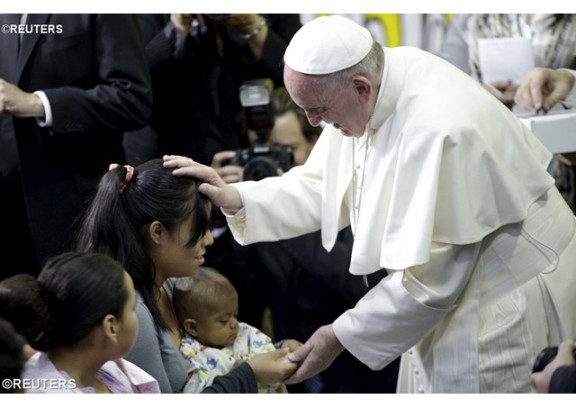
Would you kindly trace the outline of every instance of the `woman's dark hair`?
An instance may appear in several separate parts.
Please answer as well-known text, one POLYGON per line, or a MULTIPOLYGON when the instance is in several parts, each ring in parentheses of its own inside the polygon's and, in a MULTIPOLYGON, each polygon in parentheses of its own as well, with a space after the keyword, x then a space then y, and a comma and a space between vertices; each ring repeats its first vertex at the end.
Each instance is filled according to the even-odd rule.
POLYGON ((105 316, 111 314, 121 318, 121 313, 128 299, 128 293, 124 279, 124 269, 121 264, 103 254, 68 252, 49 259, 36 279, 29 275, 21 274, 10 277, 0 282, 0 309, 3 317, 12 323, 17 331, 22 334, 33 348, 42 351, 50 351, 58 347, 75 345, 100 324, 105 316))
MULTIPOLYGON (((3 386, 0 387, 0 393, 10 393, 15 392, 16 388, 4 386, 7 384, 4 380, 12 380, 20 378, 25 361, 23 349, 25 344, 24 340, 11 323, 4 319, 0 318, 0 380, 3 386)), ((12 382, 7 383, 12 385, 12 382)))
POLYGON ((140 294, 151 313, 156 325, 165 330, 167 326, 159 310, 154 292, 156 272, 154 264, 148 253, 148 227, 153 221, 158 221, 171 232, 175 232, 185 220, 192 216, 191 239, 188 245, 193 246, 201 239, 208 229, 210 209, 208 198, 198 192, 199 181, 189 177, 174 177, 171 169, 164 168, 162 159, 153 159, 136 167, 131 178, 126 183, 127 169, 121 165, 105 173, 100 182, 96 193, 81 222, 77 249, 81 251, 100 252, 108 255, 119 261, 132 277, 136 289, 140 294))
POLYGON ((51 321, 52 315, 49 309, 49 295, 33 276, 25 274, 18 274, 5 279, 0 282, 0 315, 4 318, 11 322, 15 329, 31 344, 40 334, 44 334, 44 330, 46 326, 51 327, 55 324, 51 321))

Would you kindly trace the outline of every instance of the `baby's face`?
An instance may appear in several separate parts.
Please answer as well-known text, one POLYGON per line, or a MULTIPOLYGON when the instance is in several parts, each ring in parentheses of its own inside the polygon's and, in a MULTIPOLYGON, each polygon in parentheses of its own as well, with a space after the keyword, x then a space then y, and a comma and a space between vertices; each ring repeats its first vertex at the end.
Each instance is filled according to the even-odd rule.
POLYGON ((224 298, 219 301, 220 306, 217 311, 211 313, 197 320, 198 335, 196 337, 199 342, 206 346, 220 348, 234 344, 238 331, 238 322, 237 318, 238 308, 238 300, 236 295, 232 297, 224 298))

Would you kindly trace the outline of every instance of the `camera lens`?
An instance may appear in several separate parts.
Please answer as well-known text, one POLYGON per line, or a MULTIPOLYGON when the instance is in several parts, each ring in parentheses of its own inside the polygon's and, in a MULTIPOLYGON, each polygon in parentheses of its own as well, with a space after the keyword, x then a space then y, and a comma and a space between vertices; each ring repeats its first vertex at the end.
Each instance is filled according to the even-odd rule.
MULTIPOLYGON (((539 353, 534 362, 532 371, 533 373, 543 371, 546 366, 552 361, 557 354, 559 348, 555 346, 550 346, 545 348, 539 353)), ((573 351, 573 355, 576 360, 576 347, 573 351)))
POLYGON ((265 178, 270 177, 278 176, 278 165, 270 158, 266 156, 262 156, 260 157, 256 157, 251 160, 245 164, 243 174, 243 179, 257 181, 265 178))
POLYGON ((532 373, 543 371, 547 364, 556 356, 557 352, 557 347, 550 346, 545 348, 539 353, 534 362, 532 373))

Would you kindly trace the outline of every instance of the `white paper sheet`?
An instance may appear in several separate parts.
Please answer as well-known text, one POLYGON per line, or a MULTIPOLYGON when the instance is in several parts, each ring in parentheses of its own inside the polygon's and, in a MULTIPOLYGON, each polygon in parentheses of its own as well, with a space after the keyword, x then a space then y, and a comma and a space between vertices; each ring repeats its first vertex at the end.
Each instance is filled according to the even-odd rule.
POLYGON ((482 82, 489 83, 502 80, 514 83, 520 83, 526 73, 534 67, 534 60, 531 40, 527 38, 498 38, 494 39, 478 39, 479 62, 482 75, 482 82))

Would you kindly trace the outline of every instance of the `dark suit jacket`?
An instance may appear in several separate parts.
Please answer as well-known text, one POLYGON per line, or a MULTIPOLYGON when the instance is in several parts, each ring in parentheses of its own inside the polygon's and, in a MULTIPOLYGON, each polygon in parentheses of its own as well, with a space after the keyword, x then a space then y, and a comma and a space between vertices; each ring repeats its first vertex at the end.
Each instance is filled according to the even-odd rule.
POLYGON ((571 365, 569 366, 562 366, 557 368, 552 375, 551 380, 549 386, 549 393, 576 393, 576 365, 571 365))
MULTIPOLYGON (((60 251, 62 239, 76 212, 111 162, 123 163, 122 135, 124 131, 144 127, 150 118, 152 99, 149 72, 137 21, 134 16, 116 14, 96 15, 30 15, 26 20, 27 27, 33 31, 34 25, 56 31, 43 34, 36 32, 22 34, 19 47, 17 34, 0 34, 0 77, 27 92, 44 91, 50 101, 53 117, 53 127, 39 128, 35 119, 0 117, 0 149, 8 149, 17 141, 18 155, 12 155, 20 165, 31 231, 39 261, 60 251)), ((19 23, 19 15, 0 15, 0 26, 19 23)), ((3 159, 5 168, 8 159, 3 159)))

